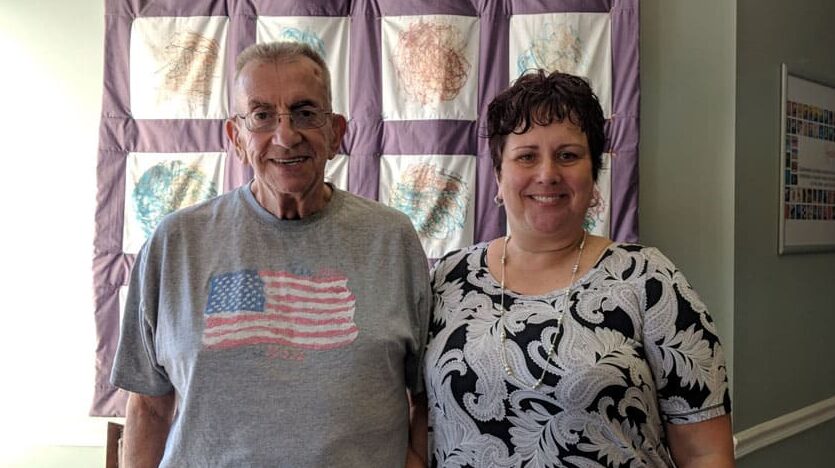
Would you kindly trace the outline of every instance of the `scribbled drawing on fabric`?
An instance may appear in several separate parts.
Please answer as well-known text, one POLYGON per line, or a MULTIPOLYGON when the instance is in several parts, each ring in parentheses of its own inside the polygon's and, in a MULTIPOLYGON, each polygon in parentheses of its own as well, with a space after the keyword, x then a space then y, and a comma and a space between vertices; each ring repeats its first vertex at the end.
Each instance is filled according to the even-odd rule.
POLYGON ((533 37, 529 45, 517 59, 517 74, 522 75, 526 70, 543 68, 549 71, 559 71, 574 74, 584 59, 583 52, 584 45, 578 30, 575 26, 546 23, 541 31, 533 37))
POLYGON ((205 326, 202 339, 204 346, 211 349, 223 349, 262 344, 286 346, 290 348, 310 350, 326 350, 344 347, 350 344, 357 338, 359 331, 354 321, 355 297, 347 285, 348 279, 343 273, 330 270, 315 272, 290 268, 295 272, 248 269, 213 275, 210 280, 208 297, 204 314, 205 326))
POLYGON ((284 27, 279 31, 277 40, 284 41, 303 43, 311 47, 325 59, 327 56, 325 43, 320 36, 308 28, 284 27))
POLYGON ((412 221, 421 238, 448 239, 463 229, 465 223, 469 198, 468 184, 461 175, 429 163, 420 163, 408 167, 402 174, 400 179, 391 189, 389 196, 389 205, 405 213, 412 221))
POLYGON ((462 120, 476 120, 478 115, 478 83, 477 74, 479 58, 478 52, 480 24, 477 17, 454 15, 411 15, 407 16, 386 16, 381 19, 381 40, 382 116, 384 120, 428 120, 439 119, 462 120))
POLYGON ((229 115, 224 65, 229 18, 217 16, 196 16, 192 17, 136 17, 131 23, 129 56, 130 116, 135 119, 207 119, 224 118, 229 115))
POLYGON ((583 224, 583 229, 590 232, 595 231, 596 228, 605 221, 605 216, 607 212, 608 200, 604 199, 599 189, 596 185, 594 188, 594 193, 593 197, 596 202, 593 206, 590 206, 586 213, 583 224))
POLYGON ((450 101, 456 98, 468 79, 471 66, 466 57, 465 50, 466 43, 460 31, 455 25, 440 21, 425 21, 421 18, 399 33, 395 52, 391 59, 401 86, 409 99, 422 104, 443 101, 450 101))
POLYGON ((564 12, 560 13, 527 14, 511 15, 508 48, 508 75, 511 83, 523 74, 534 69, 544 69, 550 72, 559 71, 580 76, 588 80, 599 100, 606 119, 612 115, 612 40, 611 17, 606 13, 584 12, 564 12))
POLYGON ((165 101, 172 99, 183 99, 191 112, 205 113, 208 109, 214 81, 216 79, 215 72, 220 56, 220 47, 217 41, 193 31, 181 31, 174 33, 162 47, 153 51, 158 61, 164 65, 156 72, 164 75, 158 95, 158 100, 165 101))
POLYGON ((587 210, 584 220, 584 229, 593 234, 608 237, 611 235, 610 231, 611 201, 611 175, 612 154, 607 152, 602 154, 602 162, 594 188, 593 198, 594 202, 592 206, 587 210))
POLYGON ((218 194, 218 188, 216 182, 202 172, 197 164, 190 166, 176 160, 172 161, 161 162, 153 166, 142 174, 132 192, 132 198, 135 208, 136 220, 140 225, 146 237, 150 235, 164 216, 178 209, 212 198, 218 194))

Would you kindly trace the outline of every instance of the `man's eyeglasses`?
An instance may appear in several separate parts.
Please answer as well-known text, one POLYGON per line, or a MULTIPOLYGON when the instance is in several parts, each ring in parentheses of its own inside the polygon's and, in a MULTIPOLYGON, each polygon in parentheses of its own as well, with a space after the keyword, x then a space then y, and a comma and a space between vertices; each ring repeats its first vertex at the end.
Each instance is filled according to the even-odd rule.
POLYGON ((289 116, 291 124, 295 129, 314 129, 324 126, 332 112, 310 107, 301 107, 286 113, 281 113, 274 110, 269 110, 257 109, 245 114, 235 114, 234 117, 244 119, 245 124, 247 129, 252 132, 261 133, 274 132, 278 127, 280 122, 281 116, 289 116))

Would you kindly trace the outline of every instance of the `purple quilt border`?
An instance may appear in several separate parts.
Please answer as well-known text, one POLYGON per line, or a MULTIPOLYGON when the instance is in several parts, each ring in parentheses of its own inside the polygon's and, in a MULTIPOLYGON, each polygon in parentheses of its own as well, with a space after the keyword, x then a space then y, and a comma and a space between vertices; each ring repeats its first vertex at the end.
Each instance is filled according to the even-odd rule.
MULTIPOLYGON (((129 88, 130 33, 133 20, 138 17, 189 16, 228 16, 226 76, 234 76, 233 57, 254 41, 257 16, 351 16, 351 58, 349 66, 351 122, 341 151, 349 156, 350 191, 374 199, 378 198, 380 157, 384 154, 439 154, 476 155, 475 242, 493 239, 505 233, 505 213, 491 202, 496 190, 486 139, 480 137, 484 114, 490 99, 508 85, 508 38, 510 15, 567 12, 611 12, 612 35, 613 113, 606 126, 607 148, 612 154, 612 238, 623 241, 637 241, 639 93, 638 0, 417 0, 309 0, 302 2, 278 2, 267 0, 154 0, 105 0, 105 65, 98 161, 98 185, 93 267, 95 318, 97 332, 95 392, 91 416, 123 416, 126 394, 108 384, 118 337, 119 291, 127 282, 134 257, 121 251, 126 161, 129 152, 186 152, 219 151, 227 153, 224 189, 228 190, 249 180, 252 171, 240 164, 225 138, 222 120, 134 120, 130 115, 129 88), (480 20, 477 120, 391 121, 382 120, 380 20, 383 16, 434 14, 478 16, 480 20)), ((226 82, 230 97, 233 82, 226 82)))

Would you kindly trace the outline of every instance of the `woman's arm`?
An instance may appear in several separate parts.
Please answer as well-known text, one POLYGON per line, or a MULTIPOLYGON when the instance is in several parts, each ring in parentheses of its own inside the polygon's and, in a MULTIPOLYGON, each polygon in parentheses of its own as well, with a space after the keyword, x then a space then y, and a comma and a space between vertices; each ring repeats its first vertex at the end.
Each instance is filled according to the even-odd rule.
POLYGON ((732 436, 731 421, 729 414, 700 422, 687 424, 665 424, 669 444, 673 459, 679 468, 694 468, 698 467, 715 468, 735 467, 732 436))
POLYGON ((169 431, 176 407, 174 392, 160 396, 151 396, 134 393, 130 393, 127 404, 125 429, 123 439, 123 458, 125 466, 131 468, 157 467, 161 461, 169 431))

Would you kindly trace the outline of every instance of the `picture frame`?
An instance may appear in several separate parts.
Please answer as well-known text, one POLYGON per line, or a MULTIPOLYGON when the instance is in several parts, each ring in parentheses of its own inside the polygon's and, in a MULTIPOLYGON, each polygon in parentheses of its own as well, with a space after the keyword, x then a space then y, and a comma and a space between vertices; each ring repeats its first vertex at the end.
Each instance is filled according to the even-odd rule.
POLYGON ((835 251, 835 87, 801 77, 789 72, 787 64, 782 64, 781 71, 780 177, 779 204, 779 240, 778 251, 779 255, 810 252, 835 251))

